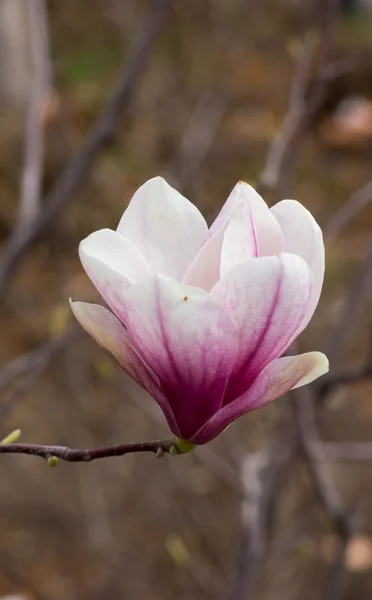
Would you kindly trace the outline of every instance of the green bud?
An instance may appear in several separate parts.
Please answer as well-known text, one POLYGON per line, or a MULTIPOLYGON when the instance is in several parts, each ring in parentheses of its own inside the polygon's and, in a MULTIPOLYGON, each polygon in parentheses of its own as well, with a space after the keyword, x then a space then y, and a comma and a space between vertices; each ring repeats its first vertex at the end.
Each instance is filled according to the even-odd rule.
POLYGON ((19 429, 13 431, 0 442, 2 444, 11 444, 17 442, 21 435, 21 430, 19 429))
POLYGON ((170 453, 173 454, 182 454, 187 453, 193 450, 196 446, 196 445, 186 440, 179 438, 175 438, 174 444, 171 448, 170 453), (174 450, 176 451, 172 452, 172 448, 176 449, 174 450))
POLYGON ((59 462, 57 457, 53 456, 49 456, 47 459, 47 462, 50 467, 54 467, 57 466, 58 462, 59 462))

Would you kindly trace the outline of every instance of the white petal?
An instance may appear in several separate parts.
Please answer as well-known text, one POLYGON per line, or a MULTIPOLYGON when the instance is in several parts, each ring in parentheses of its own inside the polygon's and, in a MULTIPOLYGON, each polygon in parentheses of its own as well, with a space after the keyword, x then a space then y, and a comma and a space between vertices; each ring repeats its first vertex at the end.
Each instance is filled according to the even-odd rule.
POLYGON ((79 249, 80 259, 88 275, 104 299, 122 321, 125 315, 124 308, 124 295, 128 288, 135 282, 151 277, 152 273, 144 258, 133 244, 112 230, 106 229, 93 233, 81 242, 79 249))
POLYGON ((235 359, 237 336, 233 323, 220 304, 204 291, 157 277, 151 280, 137 284, 130 289, 127 295, 128 318, 126 324, 131 338, 139 354, 160 380, 162 389, 172 407, 182 437, 187 440, 221 405, 228 378, 231 372, 235 359))
POLYGON ((212 290, 212 294, 224 307, 234 322, 239 333, 239 349, 236 361, 226 394, 227 402, 241 395, 269 362, 281 355, 302 321, 307 310, 312 288, 312 274, 306 262, 295 254, 283 254, 279 256, 252 259, 237 267, 220 280, 212 290))
POLYGON ((294 200, 283 200, 274 206, 271 210, 278 221, 282 229, 284 237, 285 252, 294 253, 302 257, 309 265, 312 271, 314 280, 312 295, 307 313, 301 325, 299 332, 305 328, 312 316, 318 303, 323 283, 325 264, 325 256, 322 232, 316 221, 308 210, 298 202, 294 200))
POLYGON ((136 246, 144 257, 154 272, 168 276, 178 280, 182 279, 189 265, 201 247, 207 232, 207 226, 203 217, 197 208, 183 196, 175 190, 160 177, 156 177, 145 183, 134 195, 119 224, 117 231, 136 246))

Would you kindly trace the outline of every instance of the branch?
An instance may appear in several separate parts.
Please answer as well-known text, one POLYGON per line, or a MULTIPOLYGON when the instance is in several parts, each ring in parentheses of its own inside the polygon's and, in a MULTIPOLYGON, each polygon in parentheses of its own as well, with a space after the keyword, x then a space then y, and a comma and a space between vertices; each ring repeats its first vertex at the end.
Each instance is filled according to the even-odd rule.
POLYGON ((244 600, 251 597, 255 588, 262 564, 266 557, 274 525, 275 508, 284 486, 284 480, 288 466, 296 453, 299 443, 298 431, 286 431, 279 441, 275 442, 267 452, 248 455, 243 465, 242 474, 242 485, 244 492, 244 497, 242 501, 242 522, 243 528, 236 564, 236 570, 229 600, 244 600))
POLYGON ((56 465, 55 458, 68 462, 90 462, 94 460, 105 458, 122 456, 126 454, 142 452, 150 452, 154 453, 159 457, 165 453, 178 454, 175 445, 175 439, 169 440, 161 440, 146 442, 135 442, 94 449, 74 449, 67 447, 55 445, 42 445, 13 443, 9 444, 0 444, 0 454, 21 454, 38 456, 50 462, 51 466, 56 465))
POLYGON ((33 79, 30 93, 29 104, 27 112, 23 171, 21 183, 21 192, 18 222, 11 237, 16 238, 21 235, 23 230, 27 230, 37 218, 40 212, 41 189, 44 166, 44 127, 45 123, 44 114, 46 105, 51 88, 51 72, 47 12, 44 0, 36 0, 28 3, 28 8, 31 52, 33 67, 33 79))
POLYGON ((322 442, 313 446, 313 451, 315 455, 329 461, 336 461, 367 462, 372 461, 372 442, 322 442))
POLYGON ((345 509, 338 491, 333 482, 325 461, 325 457, 322 452, 322 446, 319 440, 315 420, 315 411, 311 388, 305 387, 293 392, 299 432, 303 452, 318 495, 332 522, 339 539, 339 546, 337 558, 331 568, 327 578, 323 596, 324 600, 335 600, 342 597, 345 569, 345 561, 346 551, 354 531, 354 520, 350 511, 345 509))
POLYGON ((322 398, 333 388, 338 385, 349 384, 362 381, 362 380, 372 378, 372 364, 366 364, 366 365, 348 368, 341 371, 331 372, 327 373, 323 378, 316 381, 313 386, 316 389, 318 397, 322 398))
POLYGON ((324 352, 329 359, 330 363, 334 365, 338 363, 354 330, 355 325, 360 314, 361 307, 366 300, 368 296, 365 292, 366 288, 369 283, 372 272, 372 235, 369 241, 369 247, 365 258, 359 266, 353 282, 348 292, 344 308, 340 317, 338 325, 332 335, 324 350, 324 352))
POLYGON ((324 230, 324 236, 327 243, 333 241, 341 232, 358 214, 364 208, 372 201, 372 180, 370 179, 369 181, 351 195, 348 201, 340 207, 340 209, 336 211, 329 221, 324 230))
POLYGON ((21 258, 32 244, 40 237, 70 199, 72 194, 89 171, 98 154, 112 141, 118 119, 127 108, 135 90, 140 75, 149 57, 153 45, 170 6, 172 0, 157 0, 153 9, 148 15, 143 26, 138 42, 120 76, 117 84, 106 106, 88 136, 81 150, 71 161, 45 200, 45 206, 39 218, 25 231, 10 239, 0 258, 0 290, 2 290, 10 278, 21 258))

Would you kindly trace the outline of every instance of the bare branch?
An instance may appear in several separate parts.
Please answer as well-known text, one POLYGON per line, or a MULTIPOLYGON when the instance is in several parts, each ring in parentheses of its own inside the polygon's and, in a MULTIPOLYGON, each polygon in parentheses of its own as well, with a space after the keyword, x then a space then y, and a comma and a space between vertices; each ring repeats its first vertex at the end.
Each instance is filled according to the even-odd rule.
POLYGON ((317 393, 318 397, 322 397, 335 387, 339 385, 350 384, 372 378, 372 364, 367 364, 362 366, 351 367, 340 371, 331 371, 323 377, 315 382, 313 386, 317 393))
POLYGON ((358 318, 360 314, 361 307, 366 298, 365 290, 372 276, 372 238, 371 238, 366 256, 359 266, 353 282, 348 292, 344 308, 340 317, 338 325, 326 346, 324 351, 333 365, 337 364, 346 348, 347 343, 353 332, 358 318))
POLYGON ((53 355, 63 349, 77 338, 80 333, 76 331, 69 331, 65 336, 49 340, 45 343, 40 345, 30 352, 19 357, 4 367, 0 374, 0 392, 12 383, 14 379, 28 374, 34 370, 38 371, 46 366, 53 355))
POLYGON ((217 130, 228 106, 229 98, 226 93, 219 92, 212 87, 208 87, 201 95, 189 120, 188 125, 181 140, 178 152, 169 164, 165 166, 165 178, 171 182, 175 181, 179 190, 184 189, 188 182, 193 176, 198 169, 200 164, 206 157, 217 132, 217 130))
POLYGON ((40 237, 70 199, 83 178, 87 175, 98 154, 112 141, 118 119, 127 108, 135 90, 140 75, 146 63, 172 0, 156 0, 153 10, 149 12, 142 29, 138 42, 120 75, 116 86, 108 102, 88 136, 81 150, 71 161, 57 182, 54 188, 47 196, 45 200, 45 206, 40 216, 26 232, 22 231, 17 237, 11 238, 3 250, 0 260, 0 290, 2 291, 21 258, 31 245, 40 237))
POLYGON ((230 595, 228 600, 244 600, 251 597, 259 575, 262 564, 266 556, 274 524, 274 517, 276 504, 279 498, 287 468, 297 450, 299 443, 298 431, 286 431, 279 441, 275 442, 267 452, 248 455, 243 464, 242 473, 242 485, 244 493, 242 504, 242 534, 236 563, 236 571, 230 595), (253 486, 251 479, 253 475, 253 486))
POLYGON ((33 80, 30 92, 29 106, 27 113, 23 171, 21 183, 21 194, 18 221, 17 225, 12 235, 18 237, 21 231, 28 229, 36 219, 40 211, 41 189, 44 165, 44 127, 45 123, 44 114, 51 88, 51 70, 47 13, 45 0, 34 0, 28 3, 29 26, 33 69, 33 80))
POLYGON ((354 531, 354 524, 350 511, 345 509, 340 496, 328 470, 319 440, 315 422, 315 414, 311 388, 304 387, 292 392, 295 396, 294 400, 302 448, 318 495, 332 522, 339 539, 339 547, 337 557, 329 572, 322 597, 326 600, 331 598, 335 600, 342 597, 345 568, 345 558, 347 547, 354 531))
POLYGON ((324 234, 325 240, 329 243, 333 241, 341 232, 372 200, 372 180, 370 180, 351 195, 347 202, 344 203, 332 216, 324 230, 324 234))
POLYGON ((160 456, 164 453, 171 453, 175 443, 174 439, 169 440, 161 440, 146 442, 135 442, 94 449, 74 449, 62 446, 50 445, 20 444, 16 443, 12 444, 0 444, 0 454, 22 454, 42 457, 47 460, 55 458, 68 462, 90 462, 94 460, 105 458, 122 456, 126 454, 142 452, 151 452, 160 456))
POLYGON ((368 462, 372 460, 372 442, 322 442, 313 444, 313 453, 319 458, 323 458, 323 460, 334 461, 368 462))

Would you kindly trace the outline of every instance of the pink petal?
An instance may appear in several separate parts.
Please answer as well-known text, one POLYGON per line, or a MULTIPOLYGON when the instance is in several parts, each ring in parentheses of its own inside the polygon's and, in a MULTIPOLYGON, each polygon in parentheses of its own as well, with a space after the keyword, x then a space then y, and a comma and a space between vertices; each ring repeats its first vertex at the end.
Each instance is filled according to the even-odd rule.
POLYGON ((224 230, 222 230, 208 240, 203 246, 188 269, 183 280, 184 283, 190 285, 200 288, 209 292, 215 284, 220 278, 220 273, 221 251, 224 233, 224 230))
POLYGON ((196 444, 205 444, 222 432, 228 425, 239 417, 248 412, 262 407, 286 393, 290 390, 307 384, 324 374, 328 371, 328 361, 324 354, 316 351, 291 357, 283 357, 275 360, 268 364, 247 392, 229 404, 225 406, 204 425, 190 441, 196 444))
POLYGON ((234 322, 238 331, 239 343, 237 357, 225 396, 224 404, 230 402, 243 393, 266 365, 281 354, 306 314, 312 287, 312 274, 306 262, 295 254, 283 254, 279 257, 268 257, 252 259, 237 267, 218 282, 212 291, 212 295, 222 304, 234 322))
POLYGON ((228 379, 234 363, 236 348, 236 333, 233 323, 224 310, 210 295, 201 290, 160 278, 156 277, 151 280, 137 284, 130 289, 127 295, 128 318, 126 324, 131 338, 137 351, 160 380, 162 390, 172 407, 182 438, 188 439, 220 408, 228 379))
POLYGON ((203 217, 197 208, 183 196, 175 190, 160 177, 155 177, 147 182, 137 190, 132 199, 119 224, 117 231, 137 247, 155 273, 166 275, 180 281, 185 273, 187 268, 201 247, 207 232, 207 226, 203 217))
POLYGON ((240 185, 238 189, 241 193, 241 200, 238 206, 234 212, 228 224, 224 235, 221 253, 220 278, 221 277, 238 265, 258 256, 258 240, 251 207, 248 201, 245 201, 245 185, 240 185))
POLYGON ((151 277, 152 273, 144 258, 133 244, 112 230, 104 229, 92 234, 80 243, 79 253, 82 264, 88 275, 104 299, 122 321, 125 316, 123 297, 128 288, 135 282, 151 277))
POLYGON ((167 419, 168 423, 174 434, 178 436, 179 432, 174 417, 172 410, 160 389, 156 379, 134 350, 127 332, 118 319, 107 309, 99 305, 92 304, 81 302, 72 302, 70 299, 70 304, 73 314, 85 330, 99 345, 112 354, 124 371, 153 396, 158 402, 167 419))
POLYGON ((278 221, 281 227, 284 237, 284 244, 285 252, 293 253, 299 255, 308 263, 313 274, 314 281, 312 294, 307 313, 299 329, 299 333, 307 326, 313 314, 318 303, 323 283, 325 264, 325 256, 322 232, 316 221, 308 210, 298 202, 294 200, 283 200, 274 206, 271 210, 278 221))
POLYGON ((261 256, 268 256, 278 254, 283 251, 283 236, 279 224, 260 195, 249 185, 244 182, 239 182, 232 191, 228 203, 237 206, 232 215, 227 227, 222 247, 221 268, 221 277, 232 268, 252 257, 261 256))
POLYGON ((239 182, 232 191, 223 207, 211 227, 201 249, 189 267, 184 278, 185 283, 210 291, 215 283, 225 274, 234 267, 252 257, 279 254, 283 249, 283 238, 280 226, 264 201, 251 186, 243 182, 239 182))

